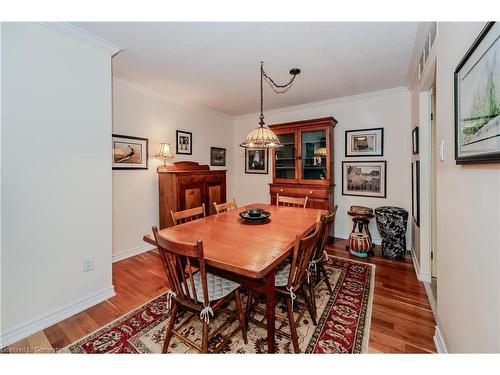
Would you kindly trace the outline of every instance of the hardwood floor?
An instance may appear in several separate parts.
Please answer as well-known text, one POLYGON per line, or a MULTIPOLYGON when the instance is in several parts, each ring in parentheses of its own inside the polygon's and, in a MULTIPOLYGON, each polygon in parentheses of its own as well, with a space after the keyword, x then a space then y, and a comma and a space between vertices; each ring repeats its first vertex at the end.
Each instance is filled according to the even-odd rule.
MULTIPOLYGON (((417 280, 411 260, 394 261, 383 258, 378 255, 367 259, 353 257, 344 250, 347 241, 339 239, 328 249, 333 255, 376 264, 374 295, 369 347, 370 353, 423 353, 436 352, 433 340, 435 322, 425 292, 423 284, 417 280)), ((113 264, 113 280, 116 296, 14 344, 5 349, 10 352, 50 352, 66 346, 145 303, 168 289, 162 264, 156 251, 151 251, 113 264)))
POLYGON ((412 262, 409 257, 402 261, 389 260, 381 257, 379 246, 375 250, 376 256, 368 258, 358 258, 345 251, 346 240, 337 239, 329 250, 333 255, 376 265, 374 295, 370 334, 369 349, 370 353, 434 353, 436 349, 433 340, 435 323, 431 308, 422 282, 417 279, 412 262))

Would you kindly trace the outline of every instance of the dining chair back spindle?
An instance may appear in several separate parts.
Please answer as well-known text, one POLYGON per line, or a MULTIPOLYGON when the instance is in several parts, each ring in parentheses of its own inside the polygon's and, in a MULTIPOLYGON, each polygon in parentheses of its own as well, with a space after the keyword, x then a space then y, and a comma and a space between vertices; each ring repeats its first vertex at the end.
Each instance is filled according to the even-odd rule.
POLYGON ((301 207, 306 208, 308 200, 308 196, 301 198, 302 197, 298 197, 280 196, 278 192, 276 195, 276 205, 278 206, 280 205, 292 207, 301 207))
POLYGON ((231 210, 236 209, 237 207, 235 199, 234 198, 230 201, 225 203, 218 204, 215 202, 213 203, 214 205, 215 210, 217 214, 231 210))
POLYGON ((338 207, 338 205, 335 205, 332 211, 325 215, 321 215, 321 219, 323 220, 323 225, 319 234, 319 238, 318 243, 313 258, 315 260, 322 257, 330 236, 331 231, 335 218, 338 207))
POLYGON ((319 235, 322 225, 321 220, 318 220, 315 230, 307 236, 301 238, 297 235, 292 255, 292 259, 288 281, 287 288, 288 289, 298 290, 304 283, 308 270, 309 263, 311 260, 319 239, 319 235))
MULTIPOLYGON (((308 266, 317 244, 322 223, 319 217, 314 230, 311 234, 303 236, 297 236, 294 245, 291 263, 285 261, 277 272, 275 278, 276 293, 286 299, 287 309, 287 316, 290 332, 285 332, 280 329, 276 329, 285 336, 291 337, 295 353, 300 353, 298 341, 297 327, 306 309, 307 309, 315 326, 317 324, 315 311, 313 309, 313 303, 305 285, 305 281, 308 273, 308 266), (304 298, 304 306, 296 320, 294 316, 293 307, 294 301, 300 293, 304 298)), ((255 324, 262 326, 264 322, 251 318, 251 312, 253 307, 258 304, 258 301, 253 302, 253 294, 250 289, 247 302, 247 321, 251 321, 255 324)), ((262 314, 262 309, 256 308, 262 314)))
POLYGON ((216 332, 220 332, 238 316, 240 324, 223 338, 221 342, 214 348, 215 352, 220 351, 227 341, 241 329, 245 343, 247 342, 246 329, 239 291, 240 285, 207 272, 202 239, 193 244, 173 241, 159 233, 157 228, 153 227, 152 229, 171 290, 167 292, 167 307, 172 307, 172 313, 168 325, 162 352, 167 352, 172 335, 174 335, 184 343, 204 353, 208 353, 208 341, 216 332), (174 329, 175 323, 179 309, 183 309, 192 313, 179 325, 179 329, 198 314, 203 323, 202 342, 201 346, 174 329), (224 303, 229 296, 234 296, 237 310, 224 309, 229 317, 219 328, 212 332, 212 336, 209 335, 208 325, 215 310, 222 309, 224 303), (224 283, 225 289, 215 287, 224 283))
POLYGON ((333 293, 333 289, 329 280, 327 271, 324 264, 328 259, 328 255, 326 251, 326 247, 328 242, 338 207, 336 204, 331 212, 325 215, 321 214, 321 225, 318 240, 311 259, 308 266, 309 276, 310 274, 309 283, 310 293, 314 312, 317 313, 316 299, 316 295, 315 291, 322 281, 325 281, 328 290, 331 296, 333 293))
POLYGON ((171 214, 174 225, 176 225, 184 223, 202 218, 206 216, 205 211, 205 205, 203 202, 202 206, 175 212, 171 210, 171 214))

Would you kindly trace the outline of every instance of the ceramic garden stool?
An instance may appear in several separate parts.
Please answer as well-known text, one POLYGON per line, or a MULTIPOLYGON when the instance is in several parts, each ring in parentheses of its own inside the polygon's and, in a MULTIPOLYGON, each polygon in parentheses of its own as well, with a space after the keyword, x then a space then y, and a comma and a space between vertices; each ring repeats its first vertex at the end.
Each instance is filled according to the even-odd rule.
POLYGON ((382 238, 382 256, 391 259, 403 259, 406 251, 406 236, 405 238, 408 215, 408 211, 402 208, 390 206, 383 206, 375 209, 375 213, 377 228, 382 238))

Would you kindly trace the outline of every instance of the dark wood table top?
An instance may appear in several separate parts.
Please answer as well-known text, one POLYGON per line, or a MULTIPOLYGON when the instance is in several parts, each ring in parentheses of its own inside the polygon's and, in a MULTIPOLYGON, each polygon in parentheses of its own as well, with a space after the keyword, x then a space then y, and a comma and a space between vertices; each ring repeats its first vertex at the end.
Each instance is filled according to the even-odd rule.
MULTIPOLYGON (((318 218, 326 210, 307 208, 298 208, 272 205, 268 204, 252 204, 247 206, 183 224, 163 229, 160 233, 176 241, 194 243, 199 239, 203 240, 205 258, 208 265, 227 271, 255 279, 262 278, 284 260, 290 253, 297 235, 303 235, 313 229, 318 218), (253 207, 259 207, 271 213, 270 222, 263 224, 253 224, 243 223, 238 213, 253 207)), ((156 246, 153 235, 150 233, 144 236, 144 241, 156 246)))

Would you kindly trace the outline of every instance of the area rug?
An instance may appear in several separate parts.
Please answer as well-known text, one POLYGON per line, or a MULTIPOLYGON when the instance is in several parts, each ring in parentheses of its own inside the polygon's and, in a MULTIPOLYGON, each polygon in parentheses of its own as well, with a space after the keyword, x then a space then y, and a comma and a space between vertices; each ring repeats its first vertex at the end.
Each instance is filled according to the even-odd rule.
MULTIPOLYGON (((314 326, 307 312, 302 317, 298 327, 299 345, 302 353, 367 353, 373 294, 375 266, 336 257, 329 256, 326 267, 334 292, 331 297, 325 283, 321 283, 317 290, 316 300, 318 312, 318 325, 314 326)), ((167 307, 166 294, 162 294, 149 302, 61 350, 66 353, 161 353, 167 324, 170 317, 170 311, 167 307)), ((222 353, 263 353, 267 352, 266 330, 250 323, 248 334, 248 344, 244 344, 242 336, 239 332, 223 347, 222 353)), ((182 334, 194 341, 201 340, 201 324, 199 319, 194 319, 183 328, 182 334)), ((290 338, 276 332, 276 352, 281 353, 294 353, 290 338)), ((168 353, 192 353, 196 352, 174 336, 171 341, 168 353)), ((209 341, 209 350, 217 345, 226 331, 222 331, 209 341)), ((213 318, 209 327, 215 329, 226 317, 222 314, 213 318)), ((277 311, 286 314, 286 306, 283 301, 277 300, 277 311)), ((298 302, 294 304, 294 312, 297 318, 302 306, 298 302)), ((287 323, 277 321, 276 325, 284 331, 288 330, 287 323)), ((226 329, 232 329, 238 324, 237 320, 226 329)), ((261 319, 256 312, 254 318, 261 319)), ((176 319, 182 321, 182 315, 176 319)))

